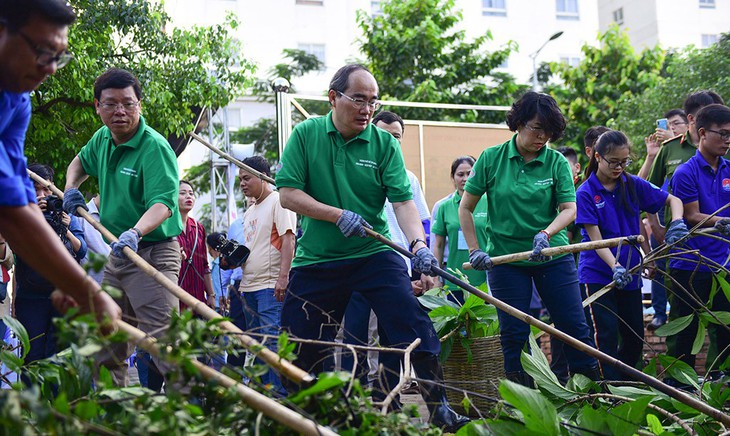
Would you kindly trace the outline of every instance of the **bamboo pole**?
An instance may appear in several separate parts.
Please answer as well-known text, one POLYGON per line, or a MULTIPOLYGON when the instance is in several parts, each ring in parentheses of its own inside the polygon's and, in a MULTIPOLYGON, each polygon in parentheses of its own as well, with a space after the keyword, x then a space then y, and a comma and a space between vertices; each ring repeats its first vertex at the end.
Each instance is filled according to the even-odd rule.
MULTIPOLYGON (((726 425, 730 425, 730 416, 715 408, 681 391, 671 387, 660 381, 592 347, 585 344, 555 328, 491 296, 438 267, 432 267, 433 271, 440 276, 489 303, 506 313, 555 337, 570 346, 616 368, 621 372, 662 392, 690 407, 719 421, 726 425)), ((414 254, 389 240, 375 231, 365 228, 368 235, 390 247, 407 257, 414 258, 414 254)))
MULTIPOLYGON (((286 359, 281 358, 278 354, 263 346, 257 341, 246 334, 232 322, 225 320, 220 323, 221 328, 232 333, 234 340, 267 363, 289 379, 299 384, 308 385, 315 381, 314 377, 296 366, 286 359)), ((196 313, 209 320, 223 318, 220 314, 191 295, 154 268, 129 247, 124 247, 123 251, 127 258, 196 313)), ((107 229, 93 218, 85 209, 79 207, 76 212, 86 220, 109 241, 117 242, 117 238, 107 229)), ((28 169, 29 176, 38 183, 50 188, 59 198, 63 198, 63 193, 52 183, 42 178, 28 169)))
MULTIPOLYGON (((203 364, 191 358, 189 362, 209 381, 214 381, 227 388, 233 387, 244 402, 259 412, 297 432, 307 435, 337 435, 331 430, 324 427, 262 394, 203 364)), ((116 324, 119 329, 128 335, 131 341, 157 358, 161 358, 161 354, 155 339, 136 328, 123 321, 118 321, 116 324)))
MULTIPOLYGON (((610 248, 615 247, 622 243, 642 243, 644 239, 643 235, 634 236, 620 237, 567 245, 563 246, 546 248, 541 251, 541 254, 545 256, 555 256, 570 253, 575 253, 590 250, 595 250, 603 248, 610 248)), ((493 257, 491 259, 493 265, 497 265, 519 261, 526 260, 532 255, 532 251, 525 251, 517 253, 493 257)), ((468 270, 473 269, 469 262, 462 263, 462 268, 468 270)))
POLYGON ((269 176, 266 175, 245 164, 239 160, 215 147, 206 141, 205 139, 193 132, 189 132, 188 135, 194 139, 195 139, 215 153, 247 172, 273 185, 276 185, 275 180, 269 176))

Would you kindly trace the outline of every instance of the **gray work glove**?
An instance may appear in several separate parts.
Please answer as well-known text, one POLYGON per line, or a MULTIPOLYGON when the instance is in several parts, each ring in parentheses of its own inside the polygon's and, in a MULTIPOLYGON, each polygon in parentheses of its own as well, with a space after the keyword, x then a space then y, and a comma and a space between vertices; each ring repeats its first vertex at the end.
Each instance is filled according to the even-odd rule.
POLYGON ((688 234, 688 229, 686 225, 682 219, 678 219, 671 222, 667 228, 665 235, 665 244, 672 244, 676 242, 688 234))
POLYGON ((420 274, 424 274, 432 276, 435 276, 436 274, 432 269, 433 266, 437 266, 438 263, 435 257, 429 249, 425 247, 423 247, 416 252, 414 257, 411 259, 412 265, 412 269, 416 272, 420 274))
POLYGON ((550 256, 545 256, 541 254, 541 251, 546 248, 549 248, 550 246, 547 234, 543 232, 539 232, 534 236, 533 243, 533 252, 527 260, 533 262, 546 262, 552 259, 550 256))
POLYGON ((84 210, 89 211, 82 193, 78 189, 74 188, 69 188, 64 194, 63 203, 63 207, 64 211, 70 215, 74 215, 78 216, 77 209, 78 207, 82 207, 84 210))
POLYGON ((138 244, 140 239, 136 231, 131 228, 120 235, 117 242, 112 242, 111 245, 113 255, 119 257, 123 257, 123 251, 124 247, 129 247, 136 253, 138 249, 138 244))
POLYGON ((472 251, 469 255, 469 261, 473 268, 473 269, 483 271, 490 271, 494 266, 488 254, 483 251, 478 249, 472 251))
POLYGON ((357 213, 347 210, 343 210, 343 212, 336 222, 336 224, 345 237, 359 236, 363 238, 368 236, 364 228, 372 229, 372 226, 368 223, 357 213))
POLYGON ((618 289, 623 289, 631 283, 632 279, 631 275, 627 271, 625 267, 619 265, 613 268, 613 280, 615 284, 618 289))
POLYGON ((730 218, 723 218, 716 223, 714 227, 715 227, 722 236, 726 236, 726 237, 730 236, 730 218))

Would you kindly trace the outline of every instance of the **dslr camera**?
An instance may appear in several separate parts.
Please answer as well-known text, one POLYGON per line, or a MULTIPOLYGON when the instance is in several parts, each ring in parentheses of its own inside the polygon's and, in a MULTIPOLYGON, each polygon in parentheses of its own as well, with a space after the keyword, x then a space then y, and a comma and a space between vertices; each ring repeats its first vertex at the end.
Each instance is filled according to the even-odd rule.
POLYGON ((224 236, 220 235, 211 246, 214 249, 221 253, 220 268, 226 270, 233 269, 241 266, 246 261, 250 254, 250 249, 234 240, 227 240, 224 236))
POLYGON ((46 201, 46 208, 43 213, 46 220, 58 235, 64 237, 67 230, 66 226, 62 223, 63 205, 63 200, 53 194, 42 199, 46 201))

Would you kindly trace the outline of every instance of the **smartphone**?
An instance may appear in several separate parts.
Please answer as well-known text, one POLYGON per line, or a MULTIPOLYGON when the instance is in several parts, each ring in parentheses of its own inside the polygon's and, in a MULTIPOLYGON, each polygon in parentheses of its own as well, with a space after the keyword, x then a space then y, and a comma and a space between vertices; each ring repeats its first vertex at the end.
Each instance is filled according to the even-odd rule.
POLYGON ((661 118, 663 119, 657 119, 656 122, 657 128, 665 130, 669 130, 668 121, 666 118, 661 118))

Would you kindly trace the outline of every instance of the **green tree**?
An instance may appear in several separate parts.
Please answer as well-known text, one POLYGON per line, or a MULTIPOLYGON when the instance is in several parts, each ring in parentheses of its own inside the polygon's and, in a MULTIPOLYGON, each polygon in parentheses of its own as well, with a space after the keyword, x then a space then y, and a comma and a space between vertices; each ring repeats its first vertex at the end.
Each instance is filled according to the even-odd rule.
POLYGON ((546 87, 546 91, 555 97, 568 120, 568 124, 563 141, 582 150, 583 136, 586 129, 594 125, 616 126, 615 120, 621 103, 655 86, 659 81, 665 53, 658 47, 647 49, 637 53, 631 44, 627 34, 614 24, 604 33, 598 36, 600 45, 597 47, 586 44, 582 48, 583 59, 576 68, 564 63, 551 63, 550 67, 553 74, 560 80, 561 84, 546 87))
POLYGON ((96 77, 108 68, 114 66, 125 68, 135 73, 143 85, 142 111, 148 124, 169 138, 178 155, 184 147, 186 133, 192 129, 196 113, 204 106, 219 107, 225 105, 249 83, 252 67, 241 55, 240 46, 231 33, 239 24, 229 15, 224 23, 208 27, 194 27, 188 30, 171 28, 170 17, 165 13, 161 2, 153 3, 147 0, 124 0, 109 2, 90 0, 70 0, 79 17, 68 33, 70 50, 75 56, 75 61, 51 77, 32 94, 33 114, 26 141, 29 160, 47 163, 56 169, 61 180, 70 161, 101 125, 93 105, 93 83, 96 77))
POLYGON ((642 144, 637 150, 646 151, 643 147, 643 138, 654 131, 656 118, 661 118, 666 111, 675 108, 682 108, 684 100, 688 94, 699 90, 708 89, 716 91, 727 101, 730 97, 730 77, 727 73, 730 69, 730 33, 722 34, 718 43, 704 49, 690 47, 677 53, 673 53, 667 57, 663 77, 658 83, 621 102, 616 119, 616 126, 628 134, 634 144, 642 144))
MULTIPOLYGON (((421 102, 501 105, 510 105, 515 96, 527 90, 527 86, 517 84, 511 75, 492 71, 505 62, 517 45, 513 42, 498 50, 490 53, 485 50, 485 44, 493 38, 489 30, 472 41, 467 41, 464 30, 455 30, 462 18, 461 12, 454 10, 454 0, 402 0, 381 2, 382 15, 372 16, 363 11, 358 11, 357 22, 366 38, 360 40, 360 48, 366 59, 365 64, 378 80, 382 98, 421 102)), ((462 111, 407 108, 398 108, 399 114, 407 118, 475 122, 504 122, 504 113, 479 111, 462 111)))

